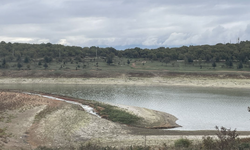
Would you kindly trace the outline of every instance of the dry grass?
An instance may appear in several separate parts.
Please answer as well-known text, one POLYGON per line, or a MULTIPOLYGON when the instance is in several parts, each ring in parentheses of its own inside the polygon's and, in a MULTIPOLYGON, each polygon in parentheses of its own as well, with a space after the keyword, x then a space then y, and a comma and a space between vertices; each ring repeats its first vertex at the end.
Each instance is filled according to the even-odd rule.
POLYGON ((61 102, 53 101, 52 101, 48 99, 41 97, 33 95, 28 95, 23 93, 5 92, 0 92, 0 111, 2 112, 6 110, 12 110, 20 108, 25 106, 27 108, 29 107, 33 107, 41 105, 49 105, 47 104, 54 106, 59 104, 61 102))
POLYGON ((12 149, 14 145, 14 147, 25 147, 25 137, 27 136, 26 132, 30 126, 31 126, 34 121, 34 117, 38 120, 50 113, 50 112, 62 104, 61 103, 60 101, 54 101, 49 99, 34 95, 29 95, 22 93, 18 92, 0 91, 0 146, 5 146, 9 149, 12 149), (48 106, 46 107, 43 106, 48 106))

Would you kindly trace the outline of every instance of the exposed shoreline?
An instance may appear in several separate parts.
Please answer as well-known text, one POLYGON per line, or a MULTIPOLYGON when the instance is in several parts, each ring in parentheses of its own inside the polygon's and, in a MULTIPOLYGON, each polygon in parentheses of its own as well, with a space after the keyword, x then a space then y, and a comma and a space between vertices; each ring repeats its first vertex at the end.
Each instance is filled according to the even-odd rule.
MULTIPOLYGON (((182 138, 186 138, 194 142, 200 142, 205 135, 213 136, 215 139, 216 131, 203 130, 191 131, 181 131, 177 128, 174 130, 158 130, 154 130, 146 128, 140 128, 121 125, 113 122, 90 115, 88 115, 90 119, 89 123, 88 123, 82 127, 79 133, 84 138, 90 138, 93 143, 97 142, 101 145, 106 146, 106 145, 111 146, 129 146, 134 144, 139 145, 145 141, 145 138, 147 138, 147 145, 154 146, 158 146, 167 141, 169 145, 173 145, 175 140, 182 138)), ((170 78, 166 79, 157 77, 158 78, 130 78, 128 82, 122 81, 122 79, 110 78, 103 78, 95 80, 95 78, 84 79, 80 78, 41 78, 43 79, 35 78, 0 78, 0 84, 33 84, 37 83, 50 84, 111 84, 109 85, 120 83, 120 85, 129 85, 148 86, 152 85, 167 86, 201 86, 197 83, 203 81, 199 79, 183 78, 181 84, 177 84, 182 79, 178 78, 170 78), (185 81, 187 83, 191 83, 193 84, 184 85, 185 81), (175 84, 169 84, 174 82, 175 84), (84 80, 81 82, 79 81, 84 80)), ((159 118, 164 117, 170 120, 164 120, 170 123, 170 125, 178 127, 178 126, 175 122, 177 118, 169 114, 165 113, 138 107, 121 105, 114 105, 121 109, 126 110, 140 116, 140 115, 144 115, 145 119, 148 120, 154 119, 158 124, 163 125, 159 122, 159 118), (145 111, 149 113, 145 115, 145 111)), ((250 88, 248 81, 243 79, 232 79, 232 82, 228 79, 220 79, 220 80, 224 82, 219 82, 219 79, 205 79, 203 80, 214 84, 218 81, 218 86, 227 81, 227 86, 235 82, 235 86, 227 87, 228 88, 250 88), (241 87, 239 86, 246 82, 245 86, 241 87)), ((249 138, 249 131, 236 131, 240 134, 239 138, 249 138)), ((213 87, 209 85, 203 86, 204 87, 213 87)), ((70 97, 66 97, 64 98, 70 99, 70 97)), ((58 95, 58 97, 64 97, 62 96, 58 95)), ((74 101, 74 98, 71 99, 74 101)))
MULTIPOLYGON (((179 119, 173 115, 168 113, 150 109, 140 107, 125 105, 109 103, 103 103, 111 106, 115 106, 115 108, 129 113, 134 115, 142 119, 141 121, 137 123, 132 125, 128 125, 128 126, 140 128, 151 129, 168 129, 180 127, 182 127, 175 122, 179 119)), ((79 105, 87 112, 92 115, 96 117, 97 120, 101 118, 105 119, 105 117, 99 116, 98 111, 99 113, 98 107, 102 109, 104 109, 99 106, 96 107, 94 106, 96 102, 87 102, 83 99, 81 99, 65 96, 52 94, 50 93, 35 92, 35 93, 27 91, 6 90, 1 90, 0 88, 0 93, 3 92, 8 92, 25 94, 29 96, 36 96, 46 98, 51 100, 52 101, 60 101, 72 104, 79 105)))
MULTIPOLYGON (((179 119, 173 115, 168 113, 150 109, 145 108, 141 107, 132 106, 117 104, 107 103, 103 103, 105 104, 114 106, 123 111, 125 111, 137 116, 141 118, 143 118, 143 124, 140 123, 135 126, 136 127, 150 129, 167 129, 180 127, 182 127, 175 122, 179 119)), ((73 104, 82 105, 81 100, 79 102, 77 99, 70 97, 58 95, 50 94, 35 94, 37 95, 54 100, 60 99, 58 100, 73 104)), ((97 117, 96 119, 102 118, 102 117, 98 115, 94 109, 93 107, 93 111, 95 112, 89 113, 97 117)), ((83 106, 88 106, 92 109, 91 104, 87 104, 83 106)), ((82 99, 83 101, 85 100, 83 99, 82 99)))
POLYGON ((0 84, 87 84, 120 85, 125 85, 148 86, 178 86, 207 87, 230 88, 239 88, 250 89, 250 80, 248 79, 239 79, 229 78, 223 79, 219 78, 197 77, 154 77, 150 78, 138 77, 128 77, 106 78, 9 78, 3 77, 5 78, 0 78, 0 84))
POLYGON ((175 122, 179 119, 173 115, 168 113, 150 109, 145 108, 141 107, 132 106, 117 104, 107 103, 107 104, 115 106, 124 111, 128 112, 137 116, 141 118, 143 118, 143 123, 144 121, 145 125, 144 127, 147 129, 168 129, 182 127, 175 122))

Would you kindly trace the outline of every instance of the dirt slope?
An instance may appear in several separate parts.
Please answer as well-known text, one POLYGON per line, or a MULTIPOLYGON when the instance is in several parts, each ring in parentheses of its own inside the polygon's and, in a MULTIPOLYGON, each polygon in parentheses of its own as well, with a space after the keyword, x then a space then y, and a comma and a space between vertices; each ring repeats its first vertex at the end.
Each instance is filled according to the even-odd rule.
MULTIPOLYGON (((84 111, 80 106, 50 99, 35 95, 30 95, 18 92, 0 91, 0 148, 11 149, 34 149, 39 146, 58 147, 77 147, 82 144, 86 144, 88 142, 94 143, 105 146, 107 145, 114 146, 120 146, 141 145, 143 140, 142 138, 144 135, 139 134, 142 128, 131 127, 117 123, 115 123, 105 119, 99 118, 84 111)), ((162 119, 163 114, 159 115, 160 112, 141 109, 135 107, 131 107, 136 113, 135 109, 150 116, 159 114, 158 121, 162 119)), ((144 118, 146 123, 154 119, 144 118)), ((153 122, 151 125, 157 125, 157 122, 153 122)), ((155 134, 154 132, 150 131, 150 134, 155 134)))

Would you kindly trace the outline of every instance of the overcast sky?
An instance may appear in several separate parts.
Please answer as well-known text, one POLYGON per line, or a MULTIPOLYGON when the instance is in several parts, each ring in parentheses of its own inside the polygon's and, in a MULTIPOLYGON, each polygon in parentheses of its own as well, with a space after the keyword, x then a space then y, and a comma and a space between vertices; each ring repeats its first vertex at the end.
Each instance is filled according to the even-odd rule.
POLYGON ((50 42, 54 44, 72 45, 84 47, 87 46, 113 47, 120 49, 136 47, 146 48, 169 47, 187 45, 197 45, 223 43, 236 43, 239 36, 241 41, 250 40, 250 0, 150 0, 0 0, 0 41, 11 42, 34 43, 45 43, 50 42))

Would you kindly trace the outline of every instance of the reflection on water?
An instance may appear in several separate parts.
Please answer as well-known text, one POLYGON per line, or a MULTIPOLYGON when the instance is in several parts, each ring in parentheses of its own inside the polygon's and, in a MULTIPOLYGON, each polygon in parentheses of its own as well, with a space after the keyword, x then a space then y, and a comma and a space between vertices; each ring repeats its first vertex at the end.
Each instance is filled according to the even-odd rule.
POLYGON ((224 126, 228 128, 237 128, 237 130, 250 130, 250 114, 247 110, 247 107, 250 106, 250 95, 249 90, 243 89, 234 89, 212 88, 179 87, 153 86, 135 86, 113 85, 56 85, 34 84, 0 84, 0 89, 14 89, 31 90, 63 95, 73 97, 119 104, 129 105, 143 107, 166 112, 173 114, 179 119, 177 123, 183 126, 180 130, 203 130, 214 129, 215 126, 224 126))

